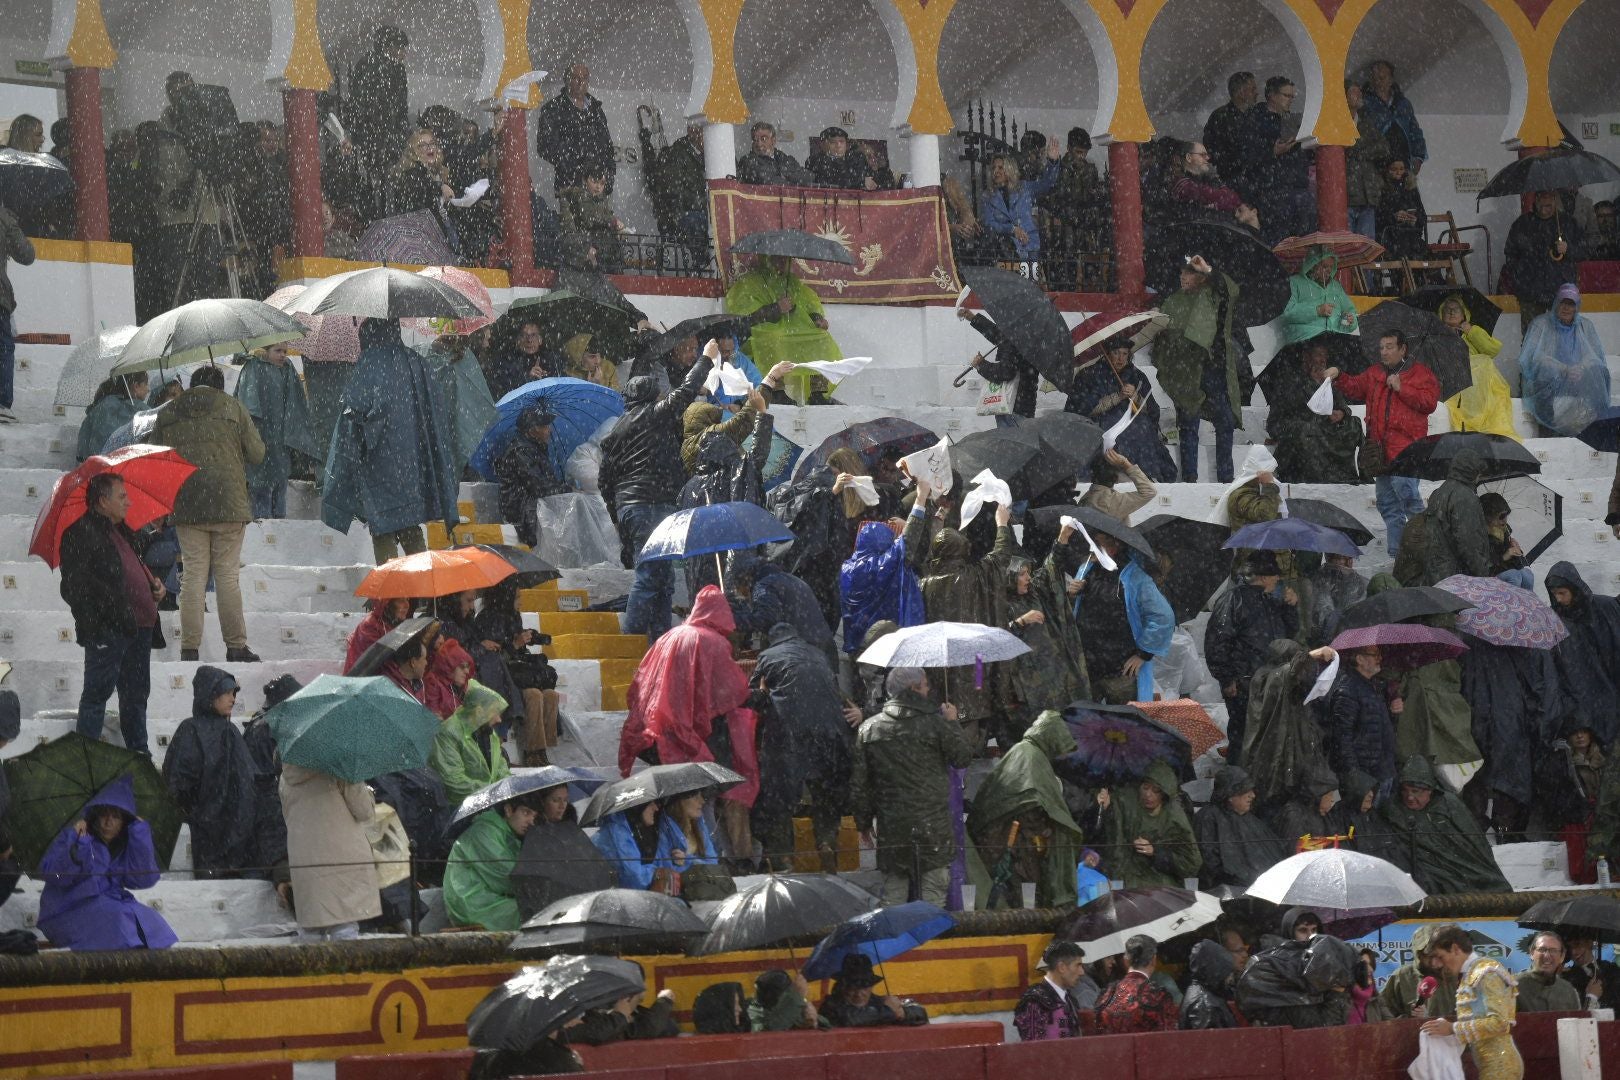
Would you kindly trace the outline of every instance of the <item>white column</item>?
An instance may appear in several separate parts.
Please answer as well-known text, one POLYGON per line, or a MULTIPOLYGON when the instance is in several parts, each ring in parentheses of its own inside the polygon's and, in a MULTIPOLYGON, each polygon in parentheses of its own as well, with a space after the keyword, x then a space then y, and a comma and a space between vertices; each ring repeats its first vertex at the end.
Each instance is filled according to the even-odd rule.
POLYGON ((939 140, 937 135, 912 133, 909 138, 910 146, 910 180, 913 187, 938 186, 941 182, 941 170, 939 140))
POLYGON ((737 156, 736 150, 735 129, 732 124, 705 121, 704 140, 704 156, 705 180, 723 179, 735 175, 737 156))

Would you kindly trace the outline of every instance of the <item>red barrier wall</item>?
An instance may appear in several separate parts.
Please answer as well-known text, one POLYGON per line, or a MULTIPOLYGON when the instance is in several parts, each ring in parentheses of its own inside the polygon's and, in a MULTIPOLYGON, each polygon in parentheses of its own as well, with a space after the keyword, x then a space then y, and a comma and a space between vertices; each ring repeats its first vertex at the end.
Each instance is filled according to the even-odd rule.
MULTIPOLYGON (((267 1062, 138 1071, 120 1071, 116 1073, 120 1080, 292 1080, 293 1066, 290 1061, 267 1062)), ((94 1073, 62 1078, 57 1080, 104 1080, 109 1073, 94 1073)))
POLYGON ((1270 1028, 1153 1033, 1134 1036, 1135 1069, 1138 1077, 1174 1077, 1178 1080, 1231 1080, 1285 1076, 1284 1036, 1292 1029, 1270 1028))
POLYGON ((985 1080, 986 1048, 981 1045, 927 1050, 833 1055, 827 1059, 827 1080, 893 1080, 900 1077, 925 1077, 929 1080, 985 1080))

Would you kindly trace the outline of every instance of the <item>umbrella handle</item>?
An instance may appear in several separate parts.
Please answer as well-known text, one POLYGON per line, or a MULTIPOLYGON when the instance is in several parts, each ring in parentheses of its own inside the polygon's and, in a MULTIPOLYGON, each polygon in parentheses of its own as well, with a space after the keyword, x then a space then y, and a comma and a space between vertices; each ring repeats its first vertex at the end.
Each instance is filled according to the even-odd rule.
MULTIPOLYGON (((969 375, 973 373, 975 368, 972 364, 954 379, 952 385, 956 388, 962 387, 969 375)), ((999 348, 999 342, 981 354, 983 358, 987 358, 999 348)))

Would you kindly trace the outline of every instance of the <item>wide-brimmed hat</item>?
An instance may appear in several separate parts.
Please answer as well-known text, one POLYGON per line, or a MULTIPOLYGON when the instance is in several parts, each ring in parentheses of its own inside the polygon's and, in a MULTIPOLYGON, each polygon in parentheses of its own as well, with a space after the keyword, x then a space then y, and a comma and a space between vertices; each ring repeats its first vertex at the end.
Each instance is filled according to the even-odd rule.
POLYGON ((851 988, 862 989, 871 988, 884 980, 875 973, 872 961, 866 956, 857 952, 844 955, 839 971, 835 977, 838 982, 851 988))

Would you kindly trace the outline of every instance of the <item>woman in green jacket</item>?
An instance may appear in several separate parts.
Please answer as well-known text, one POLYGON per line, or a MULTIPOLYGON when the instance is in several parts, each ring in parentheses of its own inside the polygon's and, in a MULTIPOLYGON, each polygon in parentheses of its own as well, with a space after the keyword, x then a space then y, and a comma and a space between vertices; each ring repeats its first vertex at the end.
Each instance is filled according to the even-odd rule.
POLYGON ((497 735, 490 731, 486 748, 476 737, 482 729, 491 728, 500 720, 508 704, 502 696, 474 680, 469 680, 462 704, 441 725, 429 754, 429 766, 441 777, 448 800, 458 803, 469 795, 509 775, 510 769, 497 735))
POLYGON ((1161 759, 1148 766, 1145 777, 1133 788, 1124 788, 1111 796, 1106 790, 1099 793, 1098 802, 1109 845, 1104 852, 1104 868, 1110 877, 1123 880, 1125 888, 1182 887, 1185 880, 1198 876, 1203 864, 1191 824, 1178 802, 1180 788, 1172 768, 1161 759))
POLYGON ((1280 347, 1309 340, 1325 333, 1355 334, 1359 324, 1355 306, 1336 278, 1337 258, 1323 245, 1309 250, 1299 272, 1289 278, 1291 298, 1282 315, 1280 347))
POLYGON ((453 926, 477 926, 490 931, 513 931, 523 922, 510 874, 516 865, 525 835, 540 815, 539 794, 530 794, 506 802, 478 816, 452 847, 443 880, 443 897, 448 918, 453 926))

